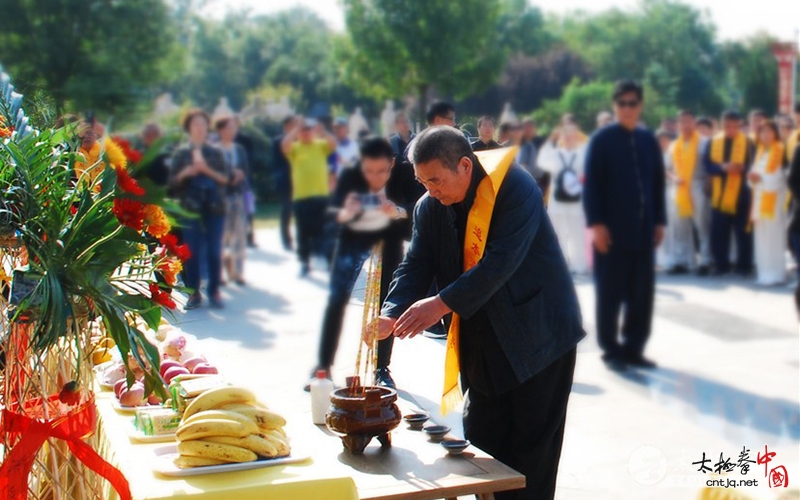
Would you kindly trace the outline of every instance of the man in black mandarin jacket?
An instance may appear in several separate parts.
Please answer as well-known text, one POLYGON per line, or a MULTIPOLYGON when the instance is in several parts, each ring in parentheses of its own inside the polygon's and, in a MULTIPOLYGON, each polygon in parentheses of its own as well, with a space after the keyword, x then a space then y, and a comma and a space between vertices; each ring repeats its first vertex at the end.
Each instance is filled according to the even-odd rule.
POLYGON ((592 136, 587 151, 583 200, 587 224, 592 229, 594 248, 594 273, 596 292, 596 321, 599 345, 604 350, 603 359, 612 370, 624 370, 629 365, 648 368, 656 365, 642 355, 650 332, 655 288, 655 248, 662 241, 666 222, 664 161, 658 142, 652 132, 637 126, 643 103, 643 92, 640 84, 630 81, 617 82, 614 94, 614 105, 617 122, 600 129, 592 136), (624 304, 623 343, 617 340, 619 315, 624 304))
POLYGON ((544 499, 553 497, 578 340, 584 336, 577 295, 552 226, 544 208, 541 192, 532 177, 518 165, 511 166, 498 192, 482 259, 471 270, 463 272, 463 248, 467 219, 479 182, 487 175, 462 134, 452 127, 432 127, 420 134, 410 149, 417 178, 429 191, 416 205, 411 246, 395 275, 382 311, 381 336, 413 337, 450 312, 456 312, 461 319, 459 352, 462 382, 469 390, 464 412, 465 434, 473 443, 527 476, 526 490, 507 494, 497 494, 497 498, 531 498, 544 499), (439 294, 425 299, 432 279, 438 284, 439 294))

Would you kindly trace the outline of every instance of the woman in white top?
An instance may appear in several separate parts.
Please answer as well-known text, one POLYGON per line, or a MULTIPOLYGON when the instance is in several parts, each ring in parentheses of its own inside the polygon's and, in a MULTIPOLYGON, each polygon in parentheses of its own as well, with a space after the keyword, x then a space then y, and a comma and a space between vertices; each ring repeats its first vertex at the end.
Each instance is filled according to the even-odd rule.
POLYGON ((755 258, 757 270, 757 283, 763 285, 777 285, 785 282, 786 272, 785 254, 787 246, 786 217, 783 209, 787 190, 787 181, 783 164, 785 158, 783 145, 780 140, 778 126, 772 121, 767 121, 760 127, 758 136, 759 142, 755 161, 747 178, 753 190, 751 218, 753 222, 755 246, 755 258))
POLYGON ((562 249, 571 271, 582 274, 588 272, 588 264, 585 234, 586 230, 585 217, 582 207, 581 198, 586 145, 582 143, 580 130, 573 124, 567 124, 561 127, 558 141, 549 141, 541 150, 538 157, 538 166, 551 174, 551 180, 548 197, 548 211, 562 249))

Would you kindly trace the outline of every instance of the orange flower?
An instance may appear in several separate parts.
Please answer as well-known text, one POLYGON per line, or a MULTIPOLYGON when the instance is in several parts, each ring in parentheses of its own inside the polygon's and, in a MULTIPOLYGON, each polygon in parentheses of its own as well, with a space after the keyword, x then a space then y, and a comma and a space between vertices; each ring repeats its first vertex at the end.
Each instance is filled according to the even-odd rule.
POLYGON ((177 259, 167 259, 160 264, 158 268, 167 284, 171 286, 174 286, 177 280, 177 275, 182 271, 183 267, 181 261, 177 259))
POLYGON ((107 137, 104 142, 105 149, 104 154, 105 158, 109 164, 119 169, 123 169, 127 167, 127 159, 123 151, 115 141, 107 137))
POLYGON ((142 196, 145 194, 145 190, 141 187, 135 179, 131 177, 126 168, 115 168, 117 175, 117 184, 120 189, 135 196, 142 196))
POLYGON ((14 130, 13 126, 9 127, 6 127, 4 118, 0 115, 0 139, 6 138, 10 137, 14 130))
POLYGON ((127 198, 115 198, 112 210, 121 224, 137 231, 142 231, 145 223, 145 212, 143 204, 139 201, 127 198))
POLYGON ((169 309, 176 309, 176 304, 170 294, 162 290, 157 283, 149 283, 149 290, 151 294, 151 300, 156 303, 169 309))
POLYGON ((151 235, 156 238, 160 238, 168 234, 171 229, 171 225, 164 211, 157 205, 148 204, 144 206, 144 220, 145 230, 151 235))

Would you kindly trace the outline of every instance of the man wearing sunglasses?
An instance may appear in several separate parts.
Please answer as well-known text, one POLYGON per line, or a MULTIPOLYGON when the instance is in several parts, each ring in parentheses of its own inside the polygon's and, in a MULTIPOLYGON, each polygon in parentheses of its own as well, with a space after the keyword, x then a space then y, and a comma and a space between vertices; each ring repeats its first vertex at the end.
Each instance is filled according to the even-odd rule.
POLYGON ((629 80, 616 83, 613 96, 616 122, 599 130, 592 136, 587 152, 583 198, 587 224, 593 233, 594 255, 594 273, 596 292, 596 321, 599 345, 604 352, 603 360, 611 370, 624 370, 629 366, 651 369, 656 364, 642 355, 650 332, 655 284, 655 249, 663 239, 666 222, 665 195, 665 174, 663 158, 658 142, 652 132, 638 126, 643 106, 643 90, 640 84, 629 80), (624 319, 621 344, 618 339, 618 317, 624 305, 624 319))

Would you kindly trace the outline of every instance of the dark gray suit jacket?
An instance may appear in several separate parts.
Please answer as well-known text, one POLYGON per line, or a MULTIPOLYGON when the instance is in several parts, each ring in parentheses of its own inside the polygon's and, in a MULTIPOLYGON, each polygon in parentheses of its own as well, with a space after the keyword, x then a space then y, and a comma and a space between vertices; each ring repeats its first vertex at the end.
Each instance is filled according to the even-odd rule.
POLYGON ((503 351, 510 363, 519 382, 524 382, 573 348, 584 337, 580 309, 572 280, 553 228, 542 201, 542 194, 532 177, 520 166, 512 165, 498 193, 483 258, 475 267, 464 274, 460 268, 460 247, 453 209, 426 195, 415 206, 412 242, 406 257, 396 272, 382 311, 384 315, 397 318, 416 301, 427 296, 432 280, 436 279, 442 300, 461 317, 469 318, 479 310, 485 309, 503 351))

